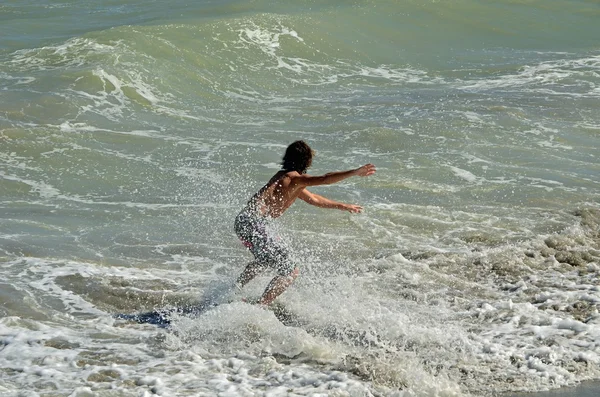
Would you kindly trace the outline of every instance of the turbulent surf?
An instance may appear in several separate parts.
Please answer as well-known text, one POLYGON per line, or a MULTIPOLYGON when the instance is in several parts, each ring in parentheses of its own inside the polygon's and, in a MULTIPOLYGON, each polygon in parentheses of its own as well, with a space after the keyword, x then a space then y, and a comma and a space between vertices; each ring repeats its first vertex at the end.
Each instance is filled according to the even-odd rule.
MULTIPOLYGON (((293 1, 120 2, 49 2, 0 4, 0 269, 0 395, 16 396, 26 389, 34 395, 195 395, 238 394, 306 395, 485 396, 503 392, 545 390, 600 378, 600 163, 599 159, 600 105, 600 8, 596 2, 555 0, 476 2, 376 1, 293 1), (274 225, 292 246, 301 275, 280 300, 281 310, 268 310, 235 301, 193 316, 170 312, 168 329, 113 318, 115 313, 133 314, 198 305, 205 291, 230 282, 252 258, 233 234, 233 219, 248 198, 277 170, 285 147, 296 139, 305 139, 317 152, 310 172, 321 173, 375 163, 378 175, 314 190, 318 193, 366 208, 359 216, 297 204, 274 225)), ((258 297, 270 274, 265 274, 241 293, 258 297)))

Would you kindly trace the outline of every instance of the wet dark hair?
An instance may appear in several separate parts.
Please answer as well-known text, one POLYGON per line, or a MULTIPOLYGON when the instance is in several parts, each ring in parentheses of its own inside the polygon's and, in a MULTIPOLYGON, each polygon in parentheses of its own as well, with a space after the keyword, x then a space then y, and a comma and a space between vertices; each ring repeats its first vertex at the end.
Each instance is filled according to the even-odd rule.
POLYGON ((282 163, 282 169, 286 171, 296 171, 303 175, 311 165, 314 152, 306 142, 300 140, 294 142, 287 147, 282 163))

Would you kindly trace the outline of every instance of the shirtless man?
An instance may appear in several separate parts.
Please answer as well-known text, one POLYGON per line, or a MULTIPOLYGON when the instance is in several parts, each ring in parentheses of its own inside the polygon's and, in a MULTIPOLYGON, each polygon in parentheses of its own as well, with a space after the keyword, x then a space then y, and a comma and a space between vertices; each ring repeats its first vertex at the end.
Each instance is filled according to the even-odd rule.
POLYGON ((304 141, 297 141, 288 146, 284 155, 281 169, 249 201, 245 208, 240 212, 235 221, 235 231, 242 242, 253 254, 256 260, 248 264, 236 282, 239 288, 251 281, 258 273, 269 267, 275 269, 278 273, 269 284, 257 303, 264 305, 268 305, 287 289, 298 275, 299 270, 292 262, 285 244, 269 232, 269 219, 281 216, 294 202, 298 198, 316 207, 338 209, 358 213, 362 211, 361 206, 334 201, 310 192, 306 188, 310 186, 324 185, 336 183, 352 176, 368 176, 374 174, 376 170, 372 163, 353 170, 333 172, 320 176, 310 176, 305 173, 311 165, 314 152, 304 141))

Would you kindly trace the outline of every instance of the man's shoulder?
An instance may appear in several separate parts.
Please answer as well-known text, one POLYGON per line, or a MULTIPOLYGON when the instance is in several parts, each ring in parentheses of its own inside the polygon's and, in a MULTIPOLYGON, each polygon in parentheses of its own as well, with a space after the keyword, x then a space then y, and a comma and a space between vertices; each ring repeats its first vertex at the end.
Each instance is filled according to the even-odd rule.
POLYGON ((292 180, 294 179, 302 176, 302 174, 301 174, 296 171, 288 171, 281 174, 280 174, 278 179, 285 179, 292 180))
POLYGON ((277 177, 278 183, 281 187, 290 187, 295 186, 299 184, 302 184, 302 179, 304 175, 296 171, 288 171, 281 174, 280 175, 278 179, 277 177))

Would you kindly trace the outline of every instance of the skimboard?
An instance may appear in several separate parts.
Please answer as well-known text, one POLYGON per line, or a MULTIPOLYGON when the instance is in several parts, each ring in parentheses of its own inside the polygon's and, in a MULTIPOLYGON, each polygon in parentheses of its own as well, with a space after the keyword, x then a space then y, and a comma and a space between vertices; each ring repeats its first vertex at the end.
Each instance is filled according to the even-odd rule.
MULTIPOLYGON (((185 316, 196 317, 218 306, 218 304, 211 305, 188 306, 180 307, 166 308, 145 312, 128 314, 124 313, 119 313, 112 316, 116 319, 123 320, 140 324, 148 324, 155 325, 161 328, 169 328, 173 316, 185 316)), ((275 302, 270 305, 263 308, 271 311, 279 321, 285 325, 298 325, 299 321, 296 315, 291 312, 281 302, 275 302)), ((225 304, 233 303, 233 301, 222 303, 225 304)), ((248 304, 254 300, 249 300, 249 302, 243 301, 248 304)))
POLYGON ((189 306, 169 308, 165 308, 146 312, 134 313, 133 314, 119 313, 112 316, 116 319, 139 323, 140 324, 150 324, 165 328, 169 326, 173 315, 198 315, 218 305, 212 306, 189 306))

